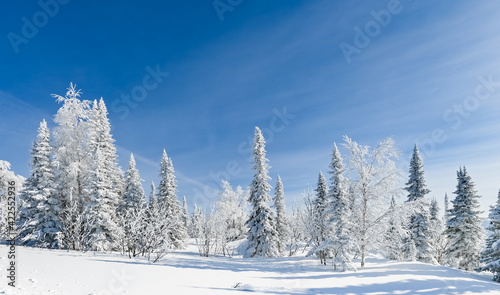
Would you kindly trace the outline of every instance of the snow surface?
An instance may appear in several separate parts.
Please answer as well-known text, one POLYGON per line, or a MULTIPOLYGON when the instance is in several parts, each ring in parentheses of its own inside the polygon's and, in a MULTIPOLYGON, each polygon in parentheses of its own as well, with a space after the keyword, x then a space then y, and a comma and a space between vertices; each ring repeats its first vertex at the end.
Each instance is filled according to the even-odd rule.
MULTIPOLYGON (((170 253, 160 263, 150 264, 142 259, 132 259, 116 254, 72 252, 18 247, 18 256, 19 270, 18 274, 19 286, 15 288, 7 286, 6 272, 7 264, 6 251, 0 248, 0 294, 38 295, 43 294, 99 295, 118 294, 178 294, 182 295, 195 294, 289 294, 293 295, 306 294, 368 294, 373 295, 396 294, 500 294, 500 284, 491 281, 491 274, 478 274, 415 262, 388 261, 373 253, 369 255, 366 266, 356 272, 336 272, 331 270, 331 266, 321 266, 318 259, 300 256, 292 257, 251 259, 220 257, 200 257, 195 246, 191 242, 186 250, 170 253)), ((354 261, 359 266, 359 260, 354 261)))

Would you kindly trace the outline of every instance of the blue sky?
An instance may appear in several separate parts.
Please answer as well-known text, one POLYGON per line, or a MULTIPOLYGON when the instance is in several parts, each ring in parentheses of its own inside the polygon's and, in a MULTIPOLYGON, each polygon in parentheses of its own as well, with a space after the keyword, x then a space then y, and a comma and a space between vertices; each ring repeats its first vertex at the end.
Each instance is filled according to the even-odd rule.
POLYGON ((40 1, 51 4, 49 16, 36 1, 9 2, 0 13, 1 32, 0 51, 0 159, 11 162, 16 173, 28 175, 29 150, 39 122, 45 118, 53 128, 52 118, 60 106, 50 94, 63 94, 71 81, 82 90, 84 99, 104 98, 109 110, 121 166, 126 168, 130 152, 134 153, 147 191, 152 180, 158 181, 159 162, 164 148, 172 159, 178 175, 180 197, 185 195, 189 203, 207 204, 214 200, 215 179, 228 174, 232 185, 248 186, 252 176, 248 147, 255 125, 265 130, 273 186, 278 173, 283 178, 288 206, 300 201, 300 193, 316 183, 318 172, 328 170, 332 145, 347 135, 362 144, 371 146, 392 135, 403 155, 399 164, 406 174, 408 159, 415 142, 421 146, 430 194, 441 201, 445 192, 453 193, 456 183, 456 169, 465 164, 482 196, 482 211, 495 202, 500 183, 500 64, 499 3, 483 1, 315 1, 109 1, 40 1), (340 44, 348 44, 355 52, 346 57, 340 44), (231 9, 218 13, 214 2, 231 9), (25 22, 33 23, 36 31, 30 31, 25 22))

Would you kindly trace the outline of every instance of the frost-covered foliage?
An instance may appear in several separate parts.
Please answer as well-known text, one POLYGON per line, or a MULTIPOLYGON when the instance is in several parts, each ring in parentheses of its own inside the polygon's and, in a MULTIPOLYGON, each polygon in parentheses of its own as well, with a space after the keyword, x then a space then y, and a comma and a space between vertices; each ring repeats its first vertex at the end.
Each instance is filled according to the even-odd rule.
POLYGON ((146 217, 147 208, 146 199, 139 172, 136 167, 136 163, 132 153, 131 155, 128 169, 125 174, 125 189, 117 211, 122 232, 121 245, 122 250, 128 253, 130 257, 134 257, 145 250, 146 238, 144 234, 146 230, 146 225, 147 215, 146 217))
POLYGON ((217 202, 212 218, 218 220, 215 224, 218 240, 217 242, 220 246, 223 256, 232 255, 235 249, 229 247, 231 242, 245 238, 248 231, 246 226, 246 222, 248 219, 246 198, 246 192, 239 186, 234 190, 226 180, 222 180, 222 187, 223 189, 217 202))
POLYGON ((409 179, 406 185, 405 189, 408 193, 407 202, 414 202, 414 211, 409 220, 408 227, 409 235, 406 242, 406 259, 415 260, 428 263, 436 263, 435 256, 435 250, 432 241, 431 225, 429 207, 429 203, 426 198, 426 196, 430 191, 426 186, 422 161, 417 144, 415 145, 410 163, 409 174, 409 179), (416 249, 415 258, 409 250, 413 246, 407 246, 411 239, 412 240, 416 249))
POLYGON ((384 236, 384 241, 382 250, 386 258, 393 260, 401 260, 405 259, 405 253, 403 252, 403 248, 404 242, 407 238, 408 234, 404 226, 407 222, 406 215, 404 211, 406 210, 405 206, 398 205, 396 202, 394 197, 392 197, 388 215, 387 216, 388 222, 388 226, 384 236))
MULTIPOLYGON (((12 235, 12 231, 8 227, 7 221, 8 219, 8 205, 7 201, 8 193, 9 182, 15 181, 16 196, 23 188, 23 184, 25 180, 22 176, 16 175, 11 169, 11 164, 6 161, 0 160, 0 242, 4 242, 7 237, 6 235, 8 231, 12 235)), ((17 233, 23 230, 23 226, 15 228, 17 233)), ((12 239, 12 236, 8 237, 12 239)), ((15 224, 12 225, 15 226, 15 224)))
POLYGON ((320 259, 320 263, 326 265, 326 259, 333 254, 331 254, 331 250, 326 243, 327 239, 333 234, 331 223, 328 217, 328 213, 330 213, 330 203, 328 197, 328 186, 326 180, 320 171, 318 178, 316 192, 316 196, 308 207, 310 229, 308 232, 310 239, 309 244, 313 246, 308 255, 315 254, 320 259))
POLYGON ((434 257, 439 264, 444 265, 446 256, 445 255, 445 251, 448 246, 448 240, 445 234, 443 233, 445 229, 445 223, 443 222, 444 218, 439 218, 439 210, 440 210, 437 200, 433 199, 430 205, 430 222, 431 226, 430 227, 431 241, 434 251, 434 257))
POLYGON ((20 196, 19 221, 20 227, 23 229, 20 235, 21 240, 24 245, 51 248, 60 248, 62 245, 62 225, 59 217, 62 209, 61 201, 59 200, 54 192, 54 179, 53 168, 51 158, 50 133, 45 120, 40 123, 37 137, 33 144, 30 165, 31 169, 30 174, 25 183, 25 187, 20 196))
POLYGON ((158 189, 158 195, 157 200, 159 205, 161 218, 165 219, 168 225, 168 229, 164 233, 168 238, 171 245, 177 249, 183 249, 185 246, 185 240, 187 237, 187 230, 182 219, 182 212, 181 205, 177 197, 177 186, 172 161, 168 156, 164 149, 161 164, 160 176, 161 180, 158 189))
POLYGON ((350 269, 357 270, 352 263, 353 254, 360 250, 356 242, 353 233, 353 228, 351 207, 346 179, 344 177, 344 164, 336 144, 334 144, 332 155, 332 160, 330 166, 330 187, 328 197, 330 203, 329 210, 327 217, 330 223, 330 234, 325 242, 326 247, 332 249, 334 269, 338 268, 344 271, 350 269))
POLYGON ((278 233, 279 241, 278 245, 279 251, 281 256, 284 256, 286 251, 286 247, 290 230, 287 218, 286 206, 285 205, 283 184, 279 175, 278 174, 276 184, 274 202, 274 206, 276 209, 276 229, 278 233))
POLYGON ((487 264, 477 270, 482 271, 491 271, 494 275, 493 281, 500 282, 500 192, 499 190, 497 201, 495 205, 490 207, 490 210, 488 218, 487 236, 485 246, 481 253, 481 262, 487 264))
POLYGON ((253 167, 255 173, 250 187, 250 191, 248 200, 251 207, 251 212, 247 224, 249 229, 247 237, 248 241, 247 252, 246 256, 253 257, 274 257, 279 256, 278 239, 278 234, 276 230, 276 222, 274 213, 267 202, 271 199, 269 193, 271 189, 269 182, 270 178, 268 175, 269 164, 266 158, 265 141, 261 131, 258 127, 255 127, 255 131, 253 149, 253 156, 255 163, 253 167))
POLYGON ((399 157, 399 153, 392 138, 389 138, 381 142, 372 150, 367 146, 360 145, 345 135, 344 140, 344 147, 349 151, 349 166, 351 174, 353 201, 354 203, 352 212, 356 221, 354 230, 359 235, 358 244, 360 248, 361 258, 361 266, 365 266, 365 259, 367 251, 374 249, 380 244, 385 232, 385 219, 390 203, 392 197, 400 194, 399 180, 401 173, 396 167, 395 160, 399 157))
POLYGON ((483 243, 483 238, 484 234, 481 225, 480 211, 478 210, 480 206, 478 201, 479 197, 476 192, 474 184, 465 167, 458 170, 457 174, 458 184, 455 192, 456 196, 452 202, 453 206, 450 210, 445 233, 448 237, 450 243, 446 252, 448 261, 451 266, 466 270, 473 270, 479 266, 480 258, 480 253, 483 243))

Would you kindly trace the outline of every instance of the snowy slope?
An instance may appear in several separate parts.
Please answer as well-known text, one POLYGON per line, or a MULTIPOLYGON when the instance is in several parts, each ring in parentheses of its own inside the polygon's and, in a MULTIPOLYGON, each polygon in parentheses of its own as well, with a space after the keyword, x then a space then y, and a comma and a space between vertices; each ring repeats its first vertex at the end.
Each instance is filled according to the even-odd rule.
POLYGON ((400 262, 388 261, 372 254, 367 261, 367 266, 357 272, 334 273, 329 266, 320 266, 316 259, 301 257, 266 259, 250 259, 219 257, 202 258, 197 253, 196 247, 190 246, 187 250, 169 254, 160 264, 151 264, 141 259, 129 259, 118 254, 88 253, 43 250, 19 247, 19 288, 7 288, 5 270, 7 261, 3 250, 0 262, 1 275, 0 294, 20 294, 24 295, 53 294, 91 294, 95 295, 122 294, 216 294, 220 295, 227 294, 369 294, 375 295, 390 294, 500 294, 500 285, 491 281, 491 276, 486 274, 477 274, 414 262, 400 262))

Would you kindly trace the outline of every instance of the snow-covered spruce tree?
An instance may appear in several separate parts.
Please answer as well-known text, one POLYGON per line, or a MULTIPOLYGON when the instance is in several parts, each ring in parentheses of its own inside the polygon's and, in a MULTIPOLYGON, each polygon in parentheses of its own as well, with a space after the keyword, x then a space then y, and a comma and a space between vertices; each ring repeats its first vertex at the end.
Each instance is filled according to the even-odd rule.
POLYGON ((365 259, 367 251, 377 247, 384 235, 385 229, 385 219, 392 196, 397 196, 400 192, 398 184, 401 173, 397 168, 394 161, 399 156, 399 152, 396 148, 393 139, 389 138, 378 144, 376 148, 371 151, 369 147, 360 145, 348 137, 344 137, 345 144, 344 145, 350 154, 349 165, 353 177, 352 184, 353 193, 355 198, 355 203, 353 212, 356 222, 354 230, 359 237, 358 244, 360 248, 361 260, 361 267, 365 266, 365 259))
POLYGON ((274 257, 279 256, 278 241, 278 234, 276 230, 275 219, 274 213, 267 202, 271 199, 269 193, 271 189, 269 182, 270 178, 268 175, 269 164, 266 158, 265 141, 261 131, 258 127, 255 127, 255 133, 253 147, 253 155, 255 163, 253 168, 255 172, 254 177, 250 186, 250 194, 248 200, 251 207, 251 213, 247 222, 248 229, 249 228, 247 237, 248 243, 246 256, 251 257, 274 257))
POLYGON ((328 216, 330 209, 330 203, 328 197, 328 186, 326 180, 320 171, 318 178, 316 192, 316 196, 313 201, 309 210, 310 212, 309 217, 311 218, 309 221, 310 225, 308 233, 310 237, 309 244, 313 246, 308 255, 315 254, 320 259, 320 263, 326 265, 326 260, 331 254, 331 248, 328 248, 325 242, 333 233, 328 216))
POLYGON ((53 189, 54 181, 53 168, 51 158, 50 133, 45 120, 40 123, 37 137, 33 144, 30 164, 31 170, 30 174, 25 183, 25 187, 20 195, 19 222, 24 231, 20 233, 21 240, 24 245, 51 248, 58 248, 62 247, 61 234, 62 225, 59 216, 62 209, 60 200, 56 196, 53 189))
MULTIPOLYGON (((417 144, 415 145, 410 163, 409 174, 409 179, 406 185, 405 189, 408 193, 408 197, 407 202, 414 202, 414 212, 410 217, 408 225, 409 237, 407 243, 412 239, 417 250, 416 257, 411 257, 407 250, 406 257, 411 260, 415 259, 422 262, 429 263, 436 263, 434 250, 432 242, 432 235, 430 231, 431 224, 429 210, 429 204, 425 197, 430 191, 426 186, 424 175, 423 165, 417 144)), ((410 249, 407 245, 406 249, 410 249)))
POLYGON ((57 199, 61 200, 63 210, 65 210, 65 216, 63 224, 64 230, 63 241, 66 247, 76 250, 82 250, 74 247, 87 247, 75 241, 82 241, 82 236, 85 231, 81 228, 74 227, 84 210, 83 205, 89 201, 88 182, 90 177, 91 165, 93 158, 87 147, 87 140, 89 137, 89 125, 88 120, 91 105, 89 101, 79 99, 81 92, 71 83, 64 97, 59 95, 52 95, 57 98, 57 101, 64 104, 59 108, 53 120, 57 125, 53 132, 54 142, 53 154, 54 156, 54 192, 57 199), (79 234, 82 235, 78 238, 74 237, 79 234), (69 216, 70 213, 75 215, 69 216))
POLYGON ((118 194, 113 189, 113 185, 112 181, 108 176, 108 167, 105 167, 105 162, 103 153, 98 146, 95 152, 94 159, 92 163, 92 170, 88 184, 89 194, 89 200, 84 204, 85 214, 90 214, 95 220, 91 231, 90 240, 91 249, 97 251, 109 251, 119 247, 118 243, 121 232, 121 228, 118 226, 116 212, 118 200, 118 194))
POLYGON ((117 162, 116 149, 114 145, 114 140, 110 132, 111 128, 107 117, 108 113, 102 97, 99 103, 96 99, 88 112, 87 147, 87 152, 90 157, 90 172, 86 184, 86 188, 89 194, 88 199, 84 200, 84 207, 88 208, 87 212, 91 214, 95 214, 95 225, 91 236, 92 244, 92 249, 102 251, 112 250, 118 247, 118 238, 124 234, 120 232, 121 228, 118 225, 119 221, 116 212, 124 190, 123 176, 117 162))
POLYGON ((499 190, 497 201, 495 205, 490 207, 490 210, 488 218, 487 236, 485 246, 481 253, 481 262, 487 264, 477 270, 481 271, 491 271, 494 275, 493 280, 500 283, 500 192, 499 190))
POLYGON ((397 205, 394 197, 392 197, 388 217, 388 227, 384 237, 385 239, 383 251, 386 258, 393 260, 400 260, 404 259, 403 247, 404 241, 407 237, 407 231, 403 228, 407 221, 405 217, 405 213, 401 212, 402 207, 397 205))
POLYGON ((448 241, 446 235, 443 234, 445 228, 445 224, 442 218, 439 218, 439 210, 440 210, 437 200, 433 199, 430 205, 430 230, 432 246, 435 251, 434 256, 437 262, 442 265, 445 264, 445 251, 448 246, 448 241))
POLYGON ((351 219, 350 201, 345 179, 343 175, 344 171, 344 166, 342 158, 336 144, 334 144, 332 155, 332 160, 330 166, 330 188, 328 191, 328 199, 330 203, 329 210, 327 213, 330 228, 326 239, 324 243, 326 248, 333 248, 334 260, 334 269, 341 269, 343 272, 349 269, 356 270, 352 262, 353 253, 358 250, 358 246, 354 239, 352 232, 353 226, 351 219))
POLYGON ((449 212, 449 217, 445 232, 450 242, 449 246, 446 252, 450 266, 466 270, 473 270, 479 266, 480 258, 480 252, 483 245, 483 238, 484 234, 481 225, 480 211, 478 211, 480 206, 478 201, 479 197, 476 192, 474 183, 464 167, 459 169, 457 173, 458 184, 455 192, 456 196, 452 203, 453 205, 449 212))
POLYGON ((276 209, 276 229, 278 233, 279 241, 278 246, 281 256, 284 256, 286 251, 286 247, 290 230, 287 218, 286 209, 284 199, 284 194, 283 185, 280 177, 278 174, 276 184, 274 202, 274 206, 276 209))
POLYGON ((133 154, 131 154, 128 169, 125 174, 125 189, 121 200, 119 204, 117 212, 122 230, 123 234, 122 245, 123 250, 129 253, 129 257, 134 257, 143 252, 145 241, 146 206, 146 200, 144 190, 142 186, 139 172, 136 167, 136 163, 133 154))
POLYGON ((185 240, 187 237, 187 230, 184 225, 182 218, 182 212, 181 205, 176 195, 177 187, 172 161, 168 156, 164 149, 161 164, 160 178, 161 178, 158 190, 158 199, 159 208, 161 208, 160 217, 165 219, 168 226, 167 230, 162 234, 166 235, 172 247, 179 249, 183 249, 185 246, 185 240))

